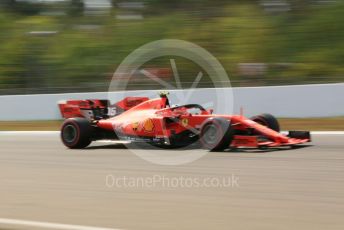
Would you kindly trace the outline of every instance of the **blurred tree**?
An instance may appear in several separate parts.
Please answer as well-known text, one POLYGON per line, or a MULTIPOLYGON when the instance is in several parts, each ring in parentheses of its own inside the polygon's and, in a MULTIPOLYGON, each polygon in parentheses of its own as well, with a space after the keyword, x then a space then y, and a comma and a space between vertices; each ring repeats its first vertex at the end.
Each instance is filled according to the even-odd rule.
POLYGON ((16 2, 15 0, 2 0, 0 3, 0 7, 3 8, 5 8, 7 10, 11 9, 13 6, 14 8, 14 6, 16 2))
POLYGON ((290 0, 288 1, 291 7, 291 15, 290 19, 293 20, 297 20, 306 17, 310 11, 309 9, 315 4, 315 1, 313 0, 290 0))
POLYGON ((68 8, 68 15, 73 17, 77 17, 82 15, 84 10, 84 4, 83 0, 71 0, 70 2, 70 6, 68 8))
POLYGON ((1 0, 3 5, 4 6, 6 10, 21 14, 26 15, 31 15, 38 14, 42 9, 42 4, 38 3, 27 2, 23 1, 9 0, 1 0))

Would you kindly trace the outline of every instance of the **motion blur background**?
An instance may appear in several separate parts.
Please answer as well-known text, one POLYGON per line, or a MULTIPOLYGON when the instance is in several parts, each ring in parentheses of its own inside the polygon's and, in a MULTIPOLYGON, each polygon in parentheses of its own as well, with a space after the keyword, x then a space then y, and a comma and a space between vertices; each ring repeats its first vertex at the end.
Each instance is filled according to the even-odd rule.
MULTIPOLYGON (((138 0, 134 1, 110 0, 0 0, 0 95, 13 94, 51 93, 106 91, 116 68, 127 55, 140 46, 155 40, 168 38, 187 40, 203 47, 213 54, 221 63, 229 74, 233 86, 253 86, 303 84, 338 82, 344 82, 344 1, 338 0, 184 0, 167 1, 163 0, 138 0)), ((173 80, 168 60, 152 60, 146 67, 156 75, 168 81, 173 80)), ((176 60, 184 88, 191 84, 195 77, 196 67, 187 60, 176 60)), ((157 87, 155 81, 142 77, 132 76, 129 87, 133 89, 150 89, 157 87)), ((211 82, 205 76, 198 87, 211 87, 211 82)))

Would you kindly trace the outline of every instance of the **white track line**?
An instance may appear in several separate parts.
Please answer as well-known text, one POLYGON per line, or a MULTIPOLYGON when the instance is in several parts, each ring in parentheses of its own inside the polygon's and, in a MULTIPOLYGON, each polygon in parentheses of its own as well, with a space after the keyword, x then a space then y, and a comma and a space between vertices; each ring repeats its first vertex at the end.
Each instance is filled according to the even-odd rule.
POLYGON ((119 229, 110 228, 94 227, 89 226, 73 225, 55 223, 41 222, 35 221, 31 221, 12 219, 4 219, 0 218, 0 225, 8 225, 19 226, 32 227, 49 229, 64 230, 121 230, 119 229))
POLYGON ((96 142, 100 143, 109 144, 127 144, 131 143, 130 141, 120 140, 99 140, 96 142))
POLYGON ((23 136, 28 135, 26 136, 35 135, 57 135, 61 132, 57 131, 0 131, 0 136, 8 136, 19 135, 23 136))
POLYGON ((314 135, 344 135, 344 131, 312 131, 311 134, 314 135))

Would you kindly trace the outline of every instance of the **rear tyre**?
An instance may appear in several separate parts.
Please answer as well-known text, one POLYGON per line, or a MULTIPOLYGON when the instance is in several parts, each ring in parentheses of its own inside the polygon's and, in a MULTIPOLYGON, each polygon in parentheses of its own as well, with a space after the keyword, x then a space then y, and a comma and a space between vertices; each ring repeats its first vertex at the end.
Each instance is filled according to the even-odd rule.
POLYGON ((84 118, 71 118, 66 120, 65 121, 61 128, 61 137, 63 144, 69 148, 74 149, 81 149, 87 147, 92 141, 91 142, 92 129, 93 129, 89 121, 84 118))
POLYGON ((280 132, 280 126, 278 121, 273 115, 269 114, 260 114, 262 115, 255 116, 250 119, 252 120, 271 129, 277 132, 280 132))
POLYGON ((205 122, 202 127, 200 135, 200 141, 203 147, 203 148, 207 149, 211 151, 222 151, 225 149, 229 148, 231 143, 233 139, 234 131, 231 125, 230 121, 227 120, 223 118, 210 118, 205 121, 205 122))

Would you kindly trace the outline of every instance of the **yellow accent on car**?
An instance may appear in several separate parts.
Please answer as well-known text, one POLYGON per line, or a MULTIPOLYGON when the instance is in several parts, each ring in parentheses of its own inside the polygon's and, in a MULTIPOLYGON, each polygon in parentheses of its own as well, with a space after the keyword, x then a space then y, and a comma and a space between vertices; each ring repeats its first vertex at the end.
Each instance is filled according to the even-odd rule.
POLYGON ((133 125, 132 126, 133 130, 137 130, 139 126, 139 122, 135 122, 131 124, 133 125))
POLYGON ((154 124, 152 120, 150 119, 146 119, 148 120, 145 120, 143 127, 145 131, 150 132, 152 132, 154 129, 154 124))
POLYGON ((186 118, 184 118, 184 120, 183 118, 181 122, 184 127, 188 126, 189 120, 186 118))

